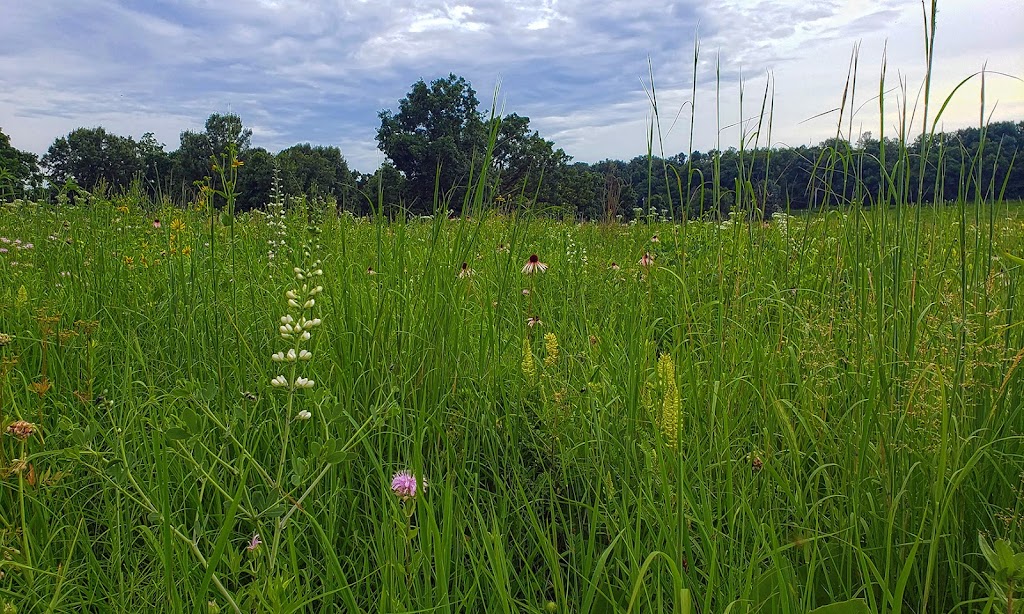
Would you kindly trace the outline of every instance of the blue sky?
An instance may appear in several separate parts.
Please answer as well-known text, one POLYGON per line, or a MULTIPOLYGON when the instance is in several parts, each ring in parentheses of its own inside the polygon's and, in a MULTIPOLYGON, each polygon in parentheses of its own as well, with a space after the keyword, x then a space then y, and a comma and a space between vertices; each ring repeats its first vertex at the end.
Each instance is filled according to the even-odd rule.
MULTIPOLYGON (((684 1, 468 0, 461 2, 364 0, 151 0, 132 2, 108 0, 7 0, 0 19, 0 127, 17 147, 42 154, 54 139, 78 127, 101 125, 114 132, 137 137, 150 130, 172 151, 182 130, 200 128, 210 112, 236 112, 254 131, 253 144, 275 151, 299 142, 337 145, 355 169, 370 171, 383 161, 374 139, 380 108, 394 108, 417 79, 431 80, 453 72, 469 79, 488 109, 499 81, 498 105, 531 118, 531 125, 577 160, 626 159, 646 152, 651 108, 645 89, 650 61, 658 94, 662 139, 655 147, 669 155, 688 150, 691 136, 695 150, 738 145, 743 120, 757 115, 769 78, 774 91, 773 144, 813 144, 836 133, 835 114, 808 120, 839 105, 854 44, 861 44, 852 136, 879 129, 877 105, 867 100, 877 92, 883 49, 887 56, 888 84, 896 98, 903 78, 911 107, 917 98, 924 67, 921 4, 916 0, 688 0, 684 1), (700 40, 695 127, 689 134, 694 36, 700 40)), ((940 0, 934 95, 943 99, 960 80, 983 67, 1024 77, 1024 4, 1018 0, 940 0)), ((995 75, 986 79, 986 104, 994 119, 1024 119, 1024 83, 995 75)), ((980 87, 971 83, 948 109, 942 123, 947 130, 978 123, 980 87)), ((884 122, 890 132, 897 122, 895 113, 884 122)))

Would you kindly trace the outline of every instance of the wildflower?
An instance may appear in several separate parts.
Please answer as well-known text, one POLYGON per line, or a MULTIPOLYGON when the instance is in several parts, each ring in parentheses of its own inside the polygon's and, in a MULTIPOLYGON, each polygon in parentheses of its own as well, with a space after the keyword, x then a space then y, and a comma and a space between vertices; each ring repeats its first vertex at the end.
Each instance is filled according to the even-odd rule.
POLYGON ((752 471, 756 473, 761 471, 763 467, 763 461, 759 455, 755 453, 749 454, 751 466, 752 471))
POLYGON ((295 388, 302 388, 309 389, 313 388, 315 383, 314 380, 300 376, 296 378, 294 384, 295 388))
POLYGON ((171 222, 170 229, 174 232, 182 232, 185 228, 185 223, 180 219, 176 218, 171 222))
POLYGON ((507 247, 504 243, 500 243, 497 247, 497 252, 500 253, 507 253, 509 250, 508 245, 507 247))
POLYGON ((51 388, 51 384, 49 380, 44 376, 40 381, 34 382, 29 386, 39 397, 43 397, 51 388))
POLYGON ((245 548, 249 552, 254 552, 261 546, 262 542, 260 535, 258 533, 254 533, 245 548))
POLYGON ((371 266, 367 268, 366 273, 368 275, 376 275, 376 271, 371 266))
POLYGON ((524 338, 523 345, 523 356, 521 364, 521 368, 523 373, 527 378, 532 380, 536 375, 536 366, 532 352, 532 349, 528 338, 524 338))
POLYGON ((533 274, 536 272, 544 273, 547 269, 548 265, 539 261, 537 254, 532 254, 522 269, 522 273, 527 274, 533 274))
POLYGON ((545 347, 546 355, 544 359, 544 363, 546 367, 553 367, 557 362, 559 351, 558 341, 556 335, 552 332, 544 334, 545 347))
POLYGON ((532 328, 536 325, 543 325, 542 320, 537 316, 531 316, 527 321, 527 325, 532 328))
POLYGON ((678 388, 675 377, 675 367, 674 362, 670 354, 666 353, 660 356, 658 363, 658 374, 663 392, 663 398, 661 420, 661 427, 667 443, 672 447, 676 446, 678 439, 679 415, 681 406, 678 388))
MULTIPOLYGON (((395 495, 404 501, 414 498, 417 493, 417 479, 410 471, 400 471, 394 475, 391 484, 391 489, 395 495)), ((422 485, 424 489, 427 487, 427 482, 422 479, 422 485)))
POLYGON ((620 265, 613 261, 610 266, 609 268, 614 271, 617 271, 621 269, 620 265))
POLYGON ((652 266, 654 262, 654 258, 649 252, 645 252, 644 256, 640 260, 638 263, 641 267, 648 268, 652 266))
POLYGON ((241 160, 237 160, 232 161, 232 165, 231 163, 232 168, 236 168, 240 167, 244 165, 244 162, 241 160))
POLYGON ((271 380, 271 385, 275 387, 283 387, 288 385, 288 381, 284 375, 279 375, 271 380))
POLYGON ((8 249, 6 248, 0 248, 0 253, 8 253, 8 249))
POLYGON ((474 273, 473 269, 469 268, 467 262, 463 262, 460 270, 458 274, 458 279, 464 279, 472 276, 474 273))
POLYGON ((303 421, 309 420, 312 416, 311 412, 307 410, 302 410, 297 413, 296 419, 303 421))
POLYGON ((191 253, 192 249, 191 246, 187 245, 182 247, 180 252, 182 256, 187 256, 191 253))
POLYGON ((162 228, 161 227, 161 223, 159 219, 160 218, 157 218, 153 220, 152 224, 153 228, 158 229, 162 228))
POLYGON ((35 425, 23 420, 19 420, 9 424, 6 429, 6 433, 13 436, 19 440, 24 441, 34 433, 35 429, 35 425))
POLYGON ((12 340, 12 336, 8 334, 4 333, 0 333, 0 347, 8 345, 12 340))
POLYGON ((522 291, 522 295, 524 296, 528 296, 531 294, 530 289, 526 288, 523 288, 522 291))
POLYGON ((657 234, 656 234, 652 236, 650 240, 651 243, 660 243, 660 240, 657 234))

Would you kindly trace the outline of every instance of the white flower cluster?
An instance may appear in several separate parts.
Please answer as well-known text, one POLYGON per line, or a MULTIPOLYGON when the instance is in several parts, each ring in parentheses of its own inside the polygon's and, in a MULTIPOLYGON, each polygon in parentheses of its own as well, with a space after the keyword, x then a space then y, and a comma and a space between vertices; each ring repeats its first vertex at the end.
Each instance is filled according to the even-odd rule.
MULTIPOLYGON (((309 280, 324 274, 320 268, 320 261, 316 261, 309 270, 297 266, 293 270, 296 280, 304 282, 299 288, 288 290, 286 296, 288 307, 299 311, 295 315, 288 313, 281 317, 278 329, 281 338, 294 344, 286 351, 280 351, 272 354, 271 358, 275 363, 290 363, 290 375, 279 374, 270 381, 271 385, 276 388, 283 388, 289 390, 310 389, 314 387, 314 380, 297 375, 297 363, 312 360, 313 353, 301 346, 311 339, 311 331, 321 324, 321 318, 307 318, 305 314, 315 306, 317 296, 324 290, 321 285, 311 286, 309 280)), ((298 419, 308 419, 307 411, 299 413, 298 419)))
POLYGON ((267 206, 268 225, 271 235, 268 241, 268 259, 273 260, 277 254, 286 247, 287 228, 285 223, 286 217, 283 196, 280 189, 279 174, 275 166, 270 201, 267 206))

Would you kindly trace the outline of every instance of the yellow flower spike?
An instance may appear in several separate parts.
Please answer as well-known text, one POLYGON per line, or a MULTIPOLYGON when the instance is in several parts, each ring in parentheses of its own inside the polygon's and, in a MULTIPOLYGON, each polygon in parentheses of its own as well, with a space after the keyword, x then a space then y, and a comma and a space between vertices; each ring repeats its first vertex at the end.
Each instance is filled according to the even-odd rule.
POLYGON ((523 356, 521 366, 523 374, 530 380, 533 380, 536 376, 537 372, 530 342, 528 338, 524 338, 523 343, 523 356))
POLYGON ((557 337, 554 333, 549 332, 544 335, 546 355, 544 359, 544 365, 547 367, 553 367, 557 362, 559 354, 559 349, 557 337))
POLYGON ((665 353, 660 356, 657 369, 663 392, 663 397, 661 421, 661 427, 667 443, 670 447, 676 447, 678 440, 679 416, 681 404, 676 378, 674 361, 669 353, 665 353))

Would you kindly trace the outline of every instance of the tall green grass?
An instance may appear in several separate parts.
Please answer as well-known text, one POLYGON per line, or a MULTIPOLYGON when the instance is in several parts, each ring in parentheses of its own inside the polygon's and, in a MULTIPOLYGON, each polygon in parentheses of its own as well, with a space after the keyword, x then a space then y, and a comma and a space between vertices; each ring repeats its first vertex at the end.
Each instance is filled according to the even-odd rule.
MULTIPOLYGON (((287 207, 285 247, 267 245, 279 232, 263 214, 221 215, 206 198, 195 207, 150 209, 135 198, 95 197, 77 206, 8 205, 0 213, 0 235, 11 240, 0 258, 0 331, 14 338, 0 349, 0 425, 26 419, 39 429, 25 441, 6 434, 0 447, 0 601, 20 612, 110 611, 583 612, 801 612, 843 601, 847 612, 1007 612, 979 548, 978 533, 1022 544, 1023 320, 1019 317, 1024 218, 1022 204, 978 197, 952 207, 911 205, 913 99, 899 97, 901 146, 879 203, 842 202, 841 182, 858 182, 858 158, 842 148, 815 162, 825 191, 820 211, 761 219, 759 190, 744 172, 732 190, 733 216, 623 225, 554 223, 525 212, 489 213, 486 174, 475 176, 462 219, 448 220, 442 191, 432 220, 360 219, 296 198, 287 207), (323 292, 306 314, 324 319, 307 346, 315 357, 300 369, 317 384, 293 395, 272 387, 280 324, 296 268, 323 268, 323 292), (400 469, 422 478, 416 498, 403 502, 388 486, 400 469), (531 253, 551 267, 543 274, 520 272, 531 253), (254 532, 264 544, 247 550, 254 532)), ((771 143, 771 91, 760 97, 757 127, 743 134, 740 150, 771 143)), ((850 137, 857 100, 854 60, 836 134, 850 137)), ((920 116, 927 132, 940 120, 926 87, 920 116)), ((877 98, 885 135, 889 90, 883 64, 877 98)), ((673 189, 693 190, 707 179, 679 173, 673 189)), ((980 165, 963 171, 965 185, 986 183, 980 165)), ((925 5, 929 63, 936 20, 925 5)))

